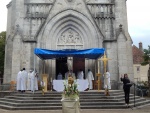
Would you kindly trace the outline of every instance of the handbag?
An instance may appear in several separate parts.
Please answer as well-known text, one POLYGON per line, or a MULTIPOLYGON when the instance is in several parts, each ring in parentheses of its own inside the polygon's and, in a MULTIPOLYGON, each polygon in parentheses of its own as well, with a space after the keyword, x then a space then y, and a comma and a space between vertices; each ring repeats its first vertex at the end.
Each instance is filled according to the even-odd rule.
POLYGON ((126 86, 130 87, 134 84, 131 83, 127 83, 126 86))

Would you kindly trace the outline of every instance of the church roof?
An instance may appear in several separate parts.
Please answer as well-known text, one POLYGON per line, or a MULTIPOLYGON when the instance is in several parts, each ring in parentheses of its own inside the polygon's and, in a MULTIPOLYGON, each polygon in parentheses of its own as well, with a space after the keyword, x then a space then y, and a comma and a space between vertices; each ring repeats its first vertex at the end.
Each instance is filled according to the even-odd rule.
POLYGON ((144 52, 142 51, 134 45, 132 46, 133 56, 133 64, 141 64, 143 62, 143 58, 144 52))

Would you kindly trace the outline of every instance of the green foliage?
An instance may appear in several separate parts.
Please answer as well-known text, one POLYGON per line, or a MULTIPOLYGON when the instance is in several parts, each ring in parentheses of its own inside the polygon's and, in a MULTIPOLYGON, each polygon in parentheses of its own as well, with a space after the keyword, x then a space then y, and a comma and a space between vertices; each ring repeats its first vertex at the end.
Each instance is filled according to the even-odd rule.
POLYGON ((143 58, 144 60, 141 64, 141 65, 145 65, 149 64, 150 60, 150 46, 148 46, 148 49, 144 49, 144 54, 143 58))
POLYGON ((148 77, 148 83, 149 91, 148 95, 150 98, 150 46, 148 46, 148 49, 144 49, 144 54, 143 58, 144 60, 141 64, 141 65, 145 65, 149 64, 148 77))
POLYGON ((6 36, 6 32, 1 32, 0 35, 0 76, 1 78, 4 72, 4 63, 5 49, 5 42, 6 36))
POLYGON ((78 98, 79 94, 79 92, 77 88, 77 82, 75 81, 74 80, 73 84, 68 84, 68 81, 64 81, 64 90, 62 96, 64 98, 78 98))
POLYGON ((148 86, 148 81, 138 81, 137 84, 139 86, 149 87, 148 86))

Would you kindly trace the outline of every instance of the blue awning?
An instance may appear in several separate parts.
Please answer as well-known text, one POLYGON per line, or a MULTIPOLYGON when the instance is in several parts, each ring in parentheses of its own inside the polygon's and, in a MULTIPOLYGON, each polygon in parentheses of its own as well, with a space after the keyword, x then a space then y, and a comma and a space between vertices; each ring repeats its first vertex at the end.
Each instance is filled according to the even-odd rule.
POLYGON ((39 58, 43 60, 56 58, 65 57, 76 57, 81 58, 96 59, 102 57, 104 54, 105 49, 103 48, 95 48, 80 50, 71 49, 59 50, 51 50, 45 49, 35 48, 34 50, 34 54, 36 54, 39 58))

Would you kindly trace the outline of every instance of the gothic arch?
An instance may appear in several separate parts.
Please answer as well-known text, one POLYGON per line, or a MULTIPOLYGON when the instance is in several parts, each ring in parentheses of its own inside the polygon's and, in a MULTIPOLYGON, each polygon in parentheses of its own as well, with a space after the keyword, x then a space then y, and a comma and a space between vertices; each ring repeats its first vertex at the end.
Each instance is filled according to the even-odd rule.
MULTIPOLYGON (((103 37, 101 33, 98 30, 95 24, 92 23, 87 17, 80 13, 76 11, 72 10, 66 10, 56 15, 48 21, 45 23, 45 27, 43 28, 43 32, 42 37, 38 38, 38 42, 41 42, 41 40, 45 41, 43 43, 44 46, 42 47, 49 49, 57 49, 57 45, 56 43, 58 39, 61 35, 62 32, 67 29, 74 29, 72 30, 77 31, 82 38, 84 43, 84 48, 97 47, 102 47, 102 43, 103 37)), ((39 44, 38 47, 40 47, 43 46, 38 43, 39 44)))

